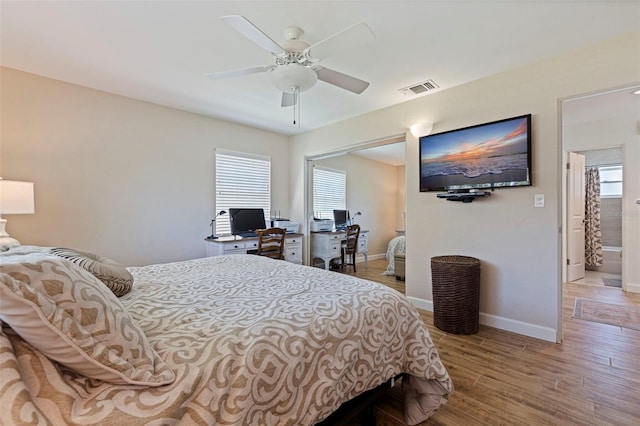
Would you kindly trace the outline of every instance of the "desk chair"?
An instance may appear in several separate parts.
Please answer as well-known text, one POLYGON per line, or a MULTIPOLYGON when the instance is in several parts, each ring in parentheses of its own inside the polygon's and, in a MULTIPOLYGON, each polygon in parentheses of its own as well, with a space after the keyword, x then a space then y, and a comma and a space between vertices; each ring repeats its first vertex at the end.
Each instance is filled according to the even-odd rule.
POLYGON ((344 268, 349 265, 353 267, 353 271, 356 272, 356 264, 355 260, 358 246, 358 239, 360 231, 360 226, 356 224, 347 227, 346 232, 346 239, 342 246, 341 251, 341 255, 342 267, 344 268), (348 261, 349 259, 345 260, 345 256, 350 257, 350 262, 348 261))
POLYGON ((257 230, 256 233, 258 237, 258 246, 256 254, 276 259, 284 259, 284 246, 286 229, 280 228, 269 228, 264 230, 257 230))

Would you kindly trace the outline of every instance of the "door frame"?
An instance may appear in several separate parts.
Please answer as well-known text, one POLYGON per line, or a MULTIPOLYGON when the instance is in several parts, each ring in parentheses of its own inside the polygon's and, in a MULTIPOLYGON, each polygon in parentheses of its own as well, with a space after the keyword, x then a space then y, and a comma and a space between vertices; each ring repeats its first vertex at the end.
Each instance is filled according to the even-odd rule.
MULTIPOLYGON (((560 185, 559 206, 558 214, 560 218, 561 227, 560 230, 561 236, 560 240, 561 248, 560 268, 560 272, 558 291, 558 326, 557 341, 562 342, 563 324, 563 288, 567 278, 566 269, 567 247, 567 189, 566 185, 567 179, 567 173, 566 164, 568 160, 567 156, 569 151, 586 151, 596 149, 603 149, 617 147, 622 147, 622 156, 623 172, 626 176, 627 164, 627 149, 626 145, 618 145, 594 147, 572 148, 565 147, 565 142, 563 138, 563 102, 568 101, 575 100, 587 97, 603 95, 612 92, 628 90, 637 87, 637 84, 626 84, 621 86, 601 89, 596 91, 560 98, 558 100, 558 153, 560 174, 559 185, 560 185)), ((627 250, 623 250, 622 266, 622 289, 626 291, 625 267, 627 250)), ((622 240, 624 249, 625 243, 625 219, 624 214, 622 220, 623 231, 622 240)), ((624 190, 624 181, 623 184, 623 204, 628 192, 624 190)))
MULTIPOLYGON (((302 226, 304 234, 309 236, 309 224, 313 217, 313 165, 314 161, 348 154, 355 151, 380 146, 402 142, 406 142, 407 133, 402 133, 354 144, 336 149, 328 149, 328 150, 306 155, 304 157, 304 219, 302 226)), ((305 238, 303 254, 303 264, 307 265, 311 265, 311 238, 305 238)))

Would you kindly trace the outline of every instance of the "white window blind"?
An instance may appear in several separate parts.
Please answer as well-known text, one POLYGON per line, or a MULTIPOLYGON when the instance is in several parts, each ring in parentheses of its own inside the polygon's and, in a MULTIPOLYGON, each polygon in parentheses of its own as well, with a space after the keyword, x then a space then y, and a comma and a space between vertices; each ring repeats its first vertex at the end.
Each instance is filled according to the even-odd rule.
POLYGON ((262 208, 265 213, 265 220, 268 221, 271 204, 270 157, 220 150, 216 150, 216 211, 225 210, 228 214, 220 216, 216 219, 216 235, 223 235, 231 233, 228 213, 230 208, 262 208))
POLYGON ((598 166, 600 178, 600 194, 601 198, 617 198, 622 197, 623 175, 622 166, 615 165, 617 166, 598 166))
POLYGON ((326 219, 333 219, 333 209, 342 210, 346 209, 346 171, 331 169, 318 166, 314 166, 313 171, 313 210, 315 218, 326 219))

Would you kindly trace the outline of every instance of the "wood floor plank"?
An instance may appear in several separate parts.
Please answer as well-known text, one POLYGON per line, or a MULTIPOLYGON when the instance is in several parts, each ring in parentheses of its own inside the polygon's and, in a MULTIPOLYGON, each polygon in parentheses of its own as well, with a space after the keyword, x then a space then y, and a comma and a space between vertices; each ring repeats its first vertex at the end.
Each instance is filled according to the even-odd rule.
MULTIPOLYGON (((640 306, 640 295, 625 293, 619 289, 601 286, 566 283, 563 287, 563 343, 556 344, 481 325, 478 333, 473 335, 453 335, 438 329, 433 325, 433 313, 419 310, 421 317, 429 329, 443 363, 449 372, 456 389, 448 402, 423 425, 640 425, 640 331, 572 318, 575 299, 580 298, 623 305, 640 306)), ((378 403, 375 410, 378 426, 404 426, 401 390, 397 384, 378 403)), ((384 259, 369 261, 369 269, 358 263, 358 272, 350 274, 382 283, 404 293, 404 283, 382 274, 388 264, 384 259)))

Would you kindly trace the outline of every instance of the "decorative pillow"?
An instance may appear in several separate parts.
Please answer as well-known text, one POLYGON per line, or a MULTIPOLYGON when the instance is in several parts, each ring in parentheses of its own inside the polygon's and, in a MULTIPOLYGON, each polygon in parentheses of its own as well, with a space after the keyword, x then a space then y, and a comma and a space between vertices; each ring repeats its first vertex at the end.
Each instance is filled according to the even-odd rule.
POLYGON ((117 384, 130 384, 156 386, 172 383, 175 379, 174 374, 150 345, 143 331, 111 292, 91 274, 66 260, 52 254, 40 253, 23 254, 11 256, 4 253, 0 255, 0 319, 34 347, 50 358, 85 376, 117 384))
POLYGON ((37 253, 50 253, 51 247, 40 246, 26 245, 21 245, 10 248, 8 252, 4 253, 4 255, 13 255, 37 253))
POLYGON ((80 266, 90 272, 99 279, 118 297, 125 295, 131 290, 133 283, 133 276, 123 266, 112 260, 89 252, 67 248, 53 248, 51 252, 72 262, 80 266))

